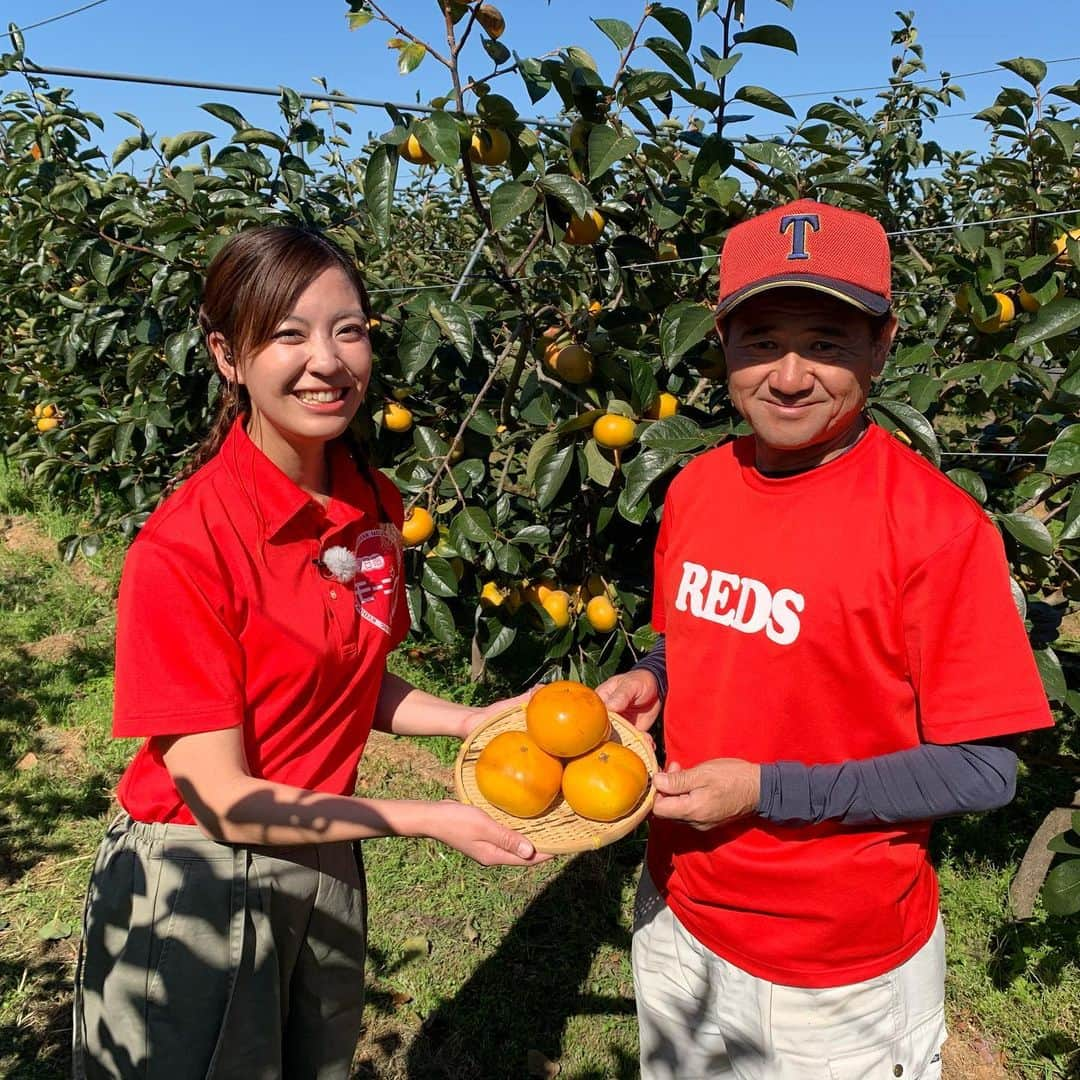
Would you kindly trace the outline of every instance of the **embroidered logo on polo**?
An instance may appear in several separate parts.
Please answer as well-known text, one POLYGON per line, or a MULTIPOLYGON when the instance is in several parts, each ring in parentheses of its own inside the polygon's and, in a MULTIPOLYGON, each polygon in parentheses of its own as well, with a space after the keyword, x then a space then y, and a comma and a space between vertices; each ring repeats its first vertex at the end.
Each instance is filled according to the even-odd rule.
POLYGON ((801 628, 800 615, 805 607, 805 596, 789 588, 773 589, 756 579, 706 567, 690 561, 684 561, 681 580, 675 596, 675 609, 746 634, 763 633, 777 645, 790 645, 798 638, 801 628))
POLYGON ((357 611, 362 618, 389 635, 393 624, 400 593, 399 584, 402 567, 402 543, 400 533, 392 524, 385 523, 360 533, 355 543, 356 573, 353 582, 357 611))
POLYGON ((811 257, 807 247, 808 230, 815 233, 820 230, 819 214, 791 214, 781 216, 779 230, 782 235, 791 230, 791 252, 785 257, 789 260, 807 260, 811 257))

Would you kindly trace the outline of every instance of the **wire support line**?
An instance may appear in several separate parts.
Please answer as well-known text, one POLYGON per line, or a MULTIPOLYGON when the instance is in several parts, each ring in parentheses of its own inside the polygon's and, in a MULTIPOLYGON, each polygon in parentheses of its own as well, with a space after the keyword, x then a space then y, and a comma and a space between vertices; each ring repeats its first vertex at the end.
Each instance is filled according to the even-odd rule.
MULTIPOLYGON (((956 80, 1001 73, 1010 70, 999 65, 992 68, 954 74, 943 72, 937 77, 913 80, 901 80, 912 85, 933 85, 943 82, 950 83, 956 80)), ((790 93, 779 95, 785 98, 819 97, 872 91, 893 89, 899 84, 894 83, 831 90, 809 91, 790 93)), ((1080 55, 1041 61, 1047 65, 1080 61, 1080 55)))
POLYGON ((44 26, 81 13, 104 4, 108 0, 93 0, 90 2, 78 7, 28 25, 14 28, 15 32, 24 33, 29 30, 44 26))

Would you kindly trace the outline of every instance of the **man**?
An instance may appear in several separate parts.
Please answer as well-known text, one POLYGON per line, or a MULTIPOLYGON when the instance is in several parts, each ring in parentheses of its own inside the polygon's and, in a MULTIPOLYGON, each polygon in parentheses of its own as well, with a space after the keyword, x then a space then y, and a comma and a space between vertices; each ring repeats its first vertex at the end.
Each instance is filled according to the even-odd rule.
POLYGON ((667 768, 655 778, 656 802, 636 911, 633 958, 644 1079, 724 1076, 747 1080, 867 1080, 874 1077, 937 1078, 943 1037, 944 950, 935 876, 926 851, 932 817, 1004 805, 1013 795, 1016 760, 1001 738, 1052 722, 1012 593, 1000 537, 981 508, 942 474, 868 418, 864 403, 894 338, 888 241, 879 223, 865 215, 803 200, 748 220, 730 231, 721 256, 718 327, 726 352, 730 398, 753 432, 698 457, 670 485, 656 550, 653 619, 662 643, 640 666, 599 688, 611 707, 648 729, 663 705, 667 768))

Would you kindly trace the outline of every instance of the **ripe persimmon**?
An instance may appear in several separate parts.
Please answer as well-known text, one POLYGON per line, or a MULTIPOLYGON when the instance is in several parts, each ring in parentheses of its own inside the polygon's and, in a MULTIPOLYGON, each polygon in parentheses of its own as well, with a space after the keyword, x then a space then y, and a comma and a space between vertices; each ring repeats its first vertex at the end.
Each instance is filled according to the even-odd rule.
POLYGON ((548 808, 560 792, 563 767, 559 760, 543 750, 526 731, 505 731, 495 736, 482 750, 475 764, 476 783, 482 795, 493 805, 516 817, 534 817, 548 808))
POLYGON ((541 686, 533 695, 526 706, 526 726, 529 733, 543 750, 559 757, 574 757, 586 753, 604 741, 610 732, 610 723, 606 706, 596 692, 580 683, 568 680, 561 680, 541 686))
POLYGON ((648 772, 642 759, 630 748, 609 740, 590 752, 567 763, 563 772, 562 791, 567 804, 580 816, 599 821, 614 821, 626 815, 639 803, 648 785, 648 772))

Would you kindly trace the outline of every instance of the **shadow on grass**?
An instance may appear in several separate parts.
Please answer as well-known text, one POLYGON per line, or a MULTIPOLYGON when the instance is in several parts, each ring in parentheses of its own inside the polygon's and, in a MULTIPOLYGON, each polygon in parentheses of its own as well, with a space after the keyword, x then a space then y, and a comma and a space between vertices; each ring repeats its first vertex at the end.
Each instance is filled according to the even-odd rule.
MULTIPOLYGON (((407 1076, 411 1078, 452 1078, 456 1080, 481 1080, 526 1075, 529 1050, 538 1051, 553 1062, 561 1056, 564 1033, 569 1018, 580 1015, 633 1015, 633 997, 603 996, 582 989, 599 946, 606 943, 629 952, 630 932, 620 924, 621 897, 627 881, 638 874, 643 844, 634 839, 575 857, 528 905, 490 958, 481 965, 455 995, 430 1016, 408 1050, 407 1076)), ((638 1060, 614 1046, 607 1049, 618 1063, 615 1072, 575 1074, 572 1080, 628 1080, 638 1075, 638 1060)))
MULTIPOLYGON (((10 1017, 0 1024, 0 1071, 7 1080, 59 1080, 70 1075, 71 1009, 71 966, 69 960, 46 956, 34 964, 32 994, 10 1011, 10 1017)), ((19 987, 26 969, 19 965, 5 961, 0 963, 0 987, 19 987)))
MULTIPOLYGON (((12 778, 18 763, 29 751, 44 759, 51 751, 43 730, 44 718, 63 713, 82 684, 109 673, 113 662, 110 644, 75 646, 65 657, 47 662, 38 661, 22 646, 0 649, 0 776, 12 778)), ((97 817, 107 811, 113 777, 100 770, 88 770, 83 760, 64 775, 29 773, 32 783, 5 783, 0 796, 0 829, 4 842, 0 849, 0 879, 15 880, 46 855, 72 854, 70 847, 56 840, 58 822, 97 817)))

